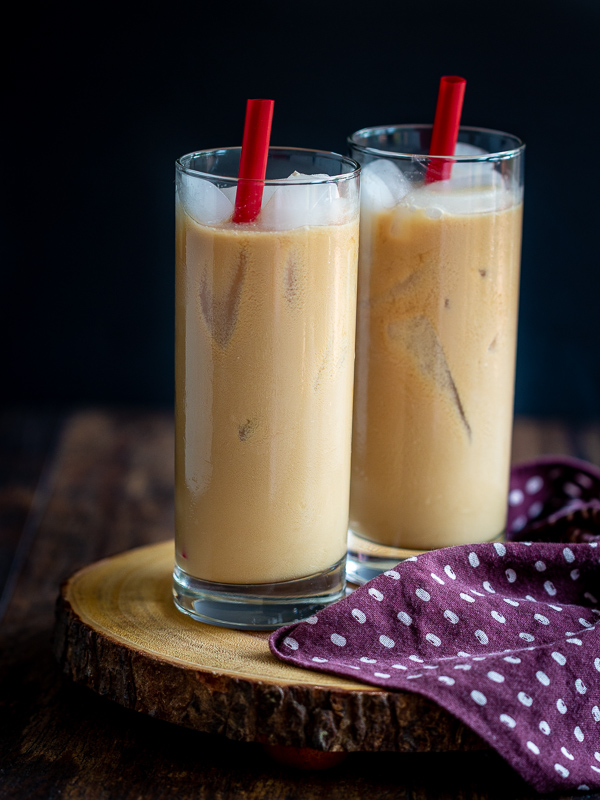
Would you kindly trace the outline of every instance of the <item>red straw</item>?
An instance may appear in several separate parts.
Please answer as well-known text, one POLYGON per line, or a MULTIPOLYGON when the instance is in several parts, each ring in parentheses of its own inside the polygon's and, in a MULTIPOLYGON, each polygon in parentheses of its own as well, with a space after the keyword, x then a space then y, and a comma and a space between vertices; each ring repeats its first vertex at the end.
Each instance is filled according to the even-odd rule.
POLYGON ((274 104, 274 100, 256 99, 248 99, 247 105, 236 196, 233 223, 243 223, 252 221, 260 214, 264 186, 274 104))
MULTIPOLYGON (((456 76, 442 76, 440 83, 429 154, 437 156, 454 155, 459 129, 466 83, 464 78, 456 76)), ((429 183, 450 178, 452 167, 452 161, 434 159, 429 161, 425 179, 425 183, 429 183)))

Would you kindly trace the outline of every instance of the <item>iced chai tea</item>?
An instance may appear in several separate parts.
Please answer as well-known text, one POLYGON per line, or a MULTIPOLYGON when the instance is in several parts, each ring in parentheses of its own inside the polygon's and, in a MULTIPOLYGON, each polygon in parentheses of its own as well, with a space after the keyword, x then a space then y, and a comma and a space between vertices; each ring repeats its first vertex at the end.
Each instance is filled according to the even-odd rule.
POLYGON ((231 221, 235 186, 194 172, 208 169, 197 153, 180 160, 178 167, 176 225, 176 603, 187 613, 214 624, 269 628, 307 615, 342 595, 347 533, 358 248, 358 166, 346 158, 302 151, 281 151, 272 148, 270 155, 277 180, 267 181, 261 213, 253 223, 237 224, 231 221))
POLYGON ((363 165, 356 366, 350 513, 349 577, 362 582, 414 552, 500 537, 505 530, 510 459, 522 217, 522 144, 502 133, 462 129, 450 179, 424 184, 427 157, 408 153, 427 152, 428 127, 363 130, 351 138, 353 156, 363 165))

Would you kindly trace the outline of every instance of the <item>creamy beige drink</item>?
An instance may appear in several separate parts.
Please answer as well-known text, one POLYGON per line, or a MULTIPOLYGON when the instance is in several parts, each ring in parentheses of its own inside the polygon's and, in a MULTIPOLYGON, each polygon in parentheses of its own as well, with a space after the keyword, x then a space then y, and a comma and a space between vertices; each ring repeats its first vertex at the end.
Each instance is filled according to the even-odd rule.
POLYGON ((310 224, 273 230, 267 215, 250 225, 235 225, 228 221, 202 225, 190 216, 180 201, 177 206, 176 291, 176 490, 177 565, 187 574, 205 581, 232 584, 265 584, 301 578, 329 569, 345 556, 348 509, 358 234, 357 206, 341 215, 334 224, 310 224))
POLYGON ((514 377, 522 209, 519 196, 496 186, 493 191, 464 185, 455 190, 446 186, 446 197, 435 203, 436 187, 414 191, 394 208, 362 209, 350 527, 357 534, 380 544, 418 550, 491 539, 503 533, 506 517, 514 377))
POLYGON ((424 125, 401 125, 359 130, 349 138, 351 154, 361 163, 361 232, 349 538, 347 574, 352 581, 362 583, 418 551, 499 538, 505 530, 510 461, 522 214, 524 144, 517 138, 501 132, 475 128, 460 128, 454 156, 428 156, 433 127, 424 125))

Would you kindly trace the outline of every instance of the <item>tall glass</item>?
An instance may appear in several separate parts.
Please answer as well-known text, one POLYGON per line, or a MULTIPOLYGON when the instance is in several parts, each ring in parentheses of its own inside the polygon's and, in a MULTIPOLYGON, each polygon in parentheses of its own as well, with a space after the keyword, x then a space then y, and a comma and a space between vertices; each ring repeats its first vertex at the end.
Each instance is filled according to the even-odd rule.
POLYGON ((461 127, 455 158, 428 156, 432 126, 407 125, 359 130, 349 138, 350 153, 362 166, 358 310, 351 488, 348 577, 361 583, 402 560, 424 550, 500 538, 505 531, 512 423, 522 216, 524 144, 514 136, 491 130, 461 127), (429 163, 450 160, 451 178, 427 183, 429 163))
POLYGON ((332 153, 296 149, 270 148, 261 214, 253 223, 231 223, 241 149, 237 148, 192 153, 179 159, 176 166, 176 561, 173 592, 177 608, 198 620, 222 626, 270 629, 308 616, 344 595, 349 483, 359 217, 359 168, 355 161, 332 153))

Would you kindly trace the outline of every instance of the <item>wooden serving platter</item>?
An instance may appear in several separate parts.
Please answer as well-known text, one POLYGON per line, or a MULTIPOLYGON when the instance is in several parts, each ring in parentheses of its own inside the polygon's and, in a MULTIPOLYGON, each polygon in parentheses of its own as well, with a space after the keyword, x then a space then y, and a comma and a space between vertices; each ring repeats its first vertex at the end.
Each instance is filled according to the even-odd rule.
POLYGON ((127 551, 81 569, 63 584, 58 600, 54 644, 55 654, 64 672, 76 681, 126 707, 175 724, 237 740, 331 751, 382 751, 415 752, 483 749, 487 746, 478 736, 441 708, 417 694, 385 690, 340 678, 287 665, 273 657, 268 647, 268 633, 239 631, 202 624, 180 613, 173 604, 171 589, 174 547, 171 541, 127 551))

